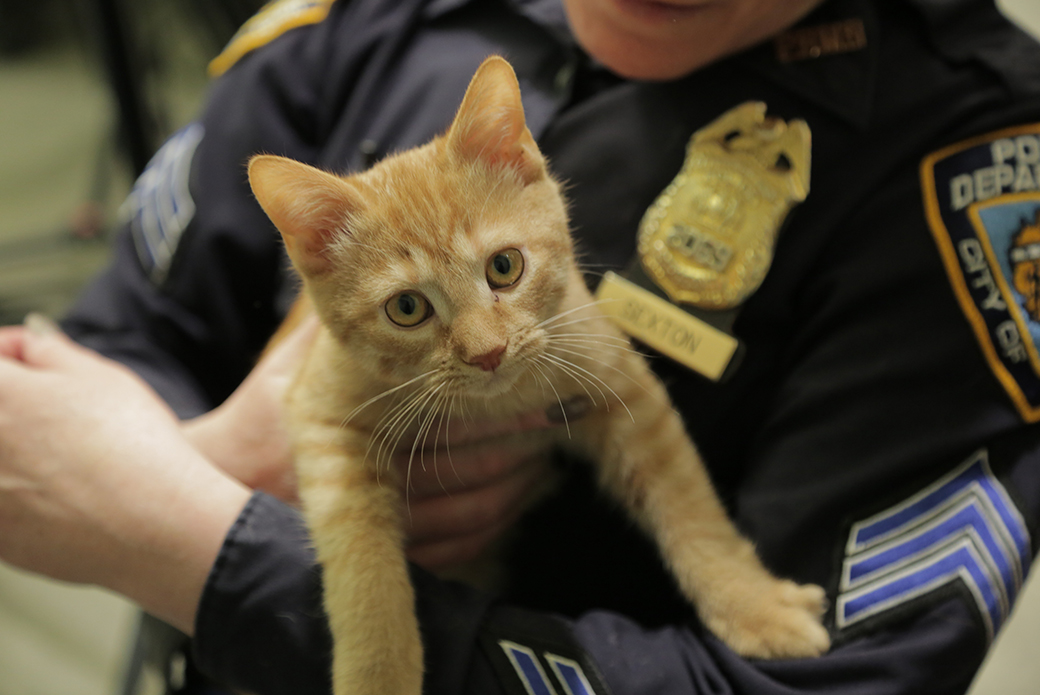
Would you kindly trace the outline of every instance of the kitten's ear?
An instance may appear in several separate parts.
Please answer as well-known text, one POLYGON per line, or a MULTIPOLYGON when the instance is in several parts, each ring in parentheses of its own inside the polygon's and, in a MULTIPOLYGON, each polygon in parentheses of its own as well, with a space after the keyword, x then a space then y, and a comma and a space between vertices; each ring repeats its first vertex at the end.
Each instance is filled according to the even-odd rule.
POLYGON ((519 87, 514 71, 506 60, 494 55, 483 62, 472 79, 456 117, 447 135, 449 146, 465 159, 482 160, 491 165, 505 164, 515 169, 526 185, 546 177, 545 161, 526 126, 519 87))
POLYGON ((356 190, 341 178, 296 161, 272 155, 257 155, 250 160, 248 167, 249 181, 254 194, 263 209, 281 233, 292 261, 301 272, 316 274, 328 269, 329 261, 325 252, 330 242, 336 235, 346 233, 345 225, 349 215, 359 209, 360 201, 356 190))

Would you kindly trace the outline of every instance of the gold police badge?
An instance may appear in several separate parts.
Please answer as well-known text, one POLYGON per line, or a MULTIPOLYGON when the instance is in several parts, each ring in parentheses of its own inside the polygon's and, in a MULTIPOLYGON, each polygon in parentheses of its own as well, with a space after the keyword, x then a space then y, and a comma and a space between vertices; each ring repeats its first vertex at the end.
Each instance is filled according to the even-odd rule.
POLYGON ((645 213, 638 234, 637 247, 644 271, 674 302, 690 304, 707 309, 728 309, 738 306, 759 287, 772 261, 776 236, 790 210, 807 196, 809 188, 811 137, 807 124, 800 119, 789 122, 766 115, 766 104, 750 101, 732 109, 691 136, 682 170, 645 213))

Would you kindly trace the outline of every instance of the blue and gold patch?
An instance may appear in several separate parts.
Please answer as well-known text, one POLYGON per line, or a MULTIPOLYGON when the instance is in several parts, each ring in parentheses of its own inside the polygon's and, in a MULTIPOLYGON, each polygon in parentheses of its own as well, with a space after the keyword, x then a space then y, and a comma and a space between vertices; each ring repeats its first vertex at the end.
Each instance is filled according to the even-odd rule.
POLYGON ((1040 421, 1040 264, 1040 123, 995 132, 947 147, 926 157, 921 164, 921 176, 927 217, 955 293, 994 372, 1026 422, 1040 421))

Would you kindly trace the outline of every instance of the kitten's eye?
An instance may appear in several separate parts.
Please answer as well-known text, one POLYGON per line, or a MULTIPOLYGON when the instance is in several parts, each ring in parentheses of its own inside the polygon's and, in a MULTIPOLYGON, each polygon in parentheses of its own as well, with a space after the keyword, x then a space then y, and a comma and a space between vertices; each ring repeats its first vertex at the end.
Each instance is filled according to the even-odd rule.
POLYGON ((407 291, 398 294, 391 298, 384 307, 388 318, 394 323, 402 327, 412 327, 421 323, 432 314, 432 307, 426 298, 415 292, 407 291))
POLYGON ((488 262, 486 270, 486 276, 490 287, 498 289, 514 285, 520 278, 524 269, 524 258, 520 251, 514 248, 498 251, 488 262))

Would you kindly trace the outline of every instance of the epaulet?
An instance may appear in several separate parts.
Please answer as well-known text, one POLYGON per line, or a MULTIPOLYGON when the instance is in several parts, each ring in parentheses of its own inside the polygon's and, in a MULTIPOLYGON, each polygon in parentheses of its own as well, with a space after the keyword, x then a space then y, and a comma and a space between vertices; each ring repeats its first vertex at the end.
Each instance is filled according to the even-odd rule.
POLYGON ((216 77, 222 74, 248 53, 268 43, 291 29, 320 22, 327 16, 334 0, 271 0, 251 18, 243 24, 220 54, 209 63, 208 72, 211 77, 216 77))

